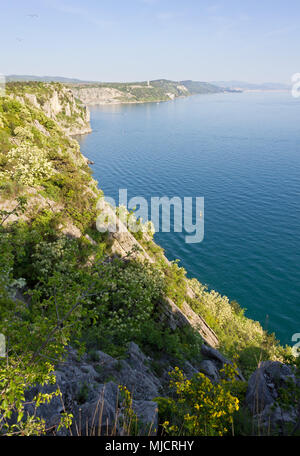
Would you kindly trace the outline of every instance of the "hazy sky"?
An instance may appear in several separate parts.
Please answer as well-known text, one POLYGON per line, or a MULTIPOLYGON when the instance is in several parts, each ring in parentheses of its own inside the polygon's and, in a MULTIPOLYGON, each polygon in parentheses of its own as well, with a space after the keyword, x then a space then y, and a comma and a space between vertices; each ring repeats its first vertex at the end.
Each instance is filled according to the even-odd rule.
POLYGON ((127 81, 165 78, 178 80, 191 79, 204 81, 237 79, 253 82, 289 82, 292 74, 300 71, 300 0, 294 0, 91 0, 0 0, 0 74, 14 74, 55 75, 105 81, 127 81))

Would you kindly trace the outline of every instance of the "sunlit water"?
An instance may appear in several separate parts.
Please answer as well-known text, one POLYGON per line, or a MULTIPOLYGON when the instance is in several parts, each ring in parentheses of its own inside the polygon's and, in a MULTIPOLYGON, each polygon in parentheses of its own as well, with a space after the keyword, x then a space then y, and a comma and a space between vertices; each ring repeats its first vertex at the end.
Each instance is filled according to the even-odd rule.
POLYGON ((208 286, 238 301, 247 311, 248 316, 259 321, 285 343, 291 343, 292 334, 300 332, 300 261, 300 100, 295 99, 288 93, 246 93, 234 94, 201 95, 158 104, 146 104, 96 107, 91 109, 92 134, 80 138, 82 153, 95 162, 93 166, 94 174, 105 194, 118 200, 118 189, 127 188, 129 198, 139 195, 148 199, 152 196, 205 196, 205 238, 200 244, 185 244, 185 233, 157 233, 154 238, 164 248, 169 259, 179 258, 191 277, 195 277, 208 286))

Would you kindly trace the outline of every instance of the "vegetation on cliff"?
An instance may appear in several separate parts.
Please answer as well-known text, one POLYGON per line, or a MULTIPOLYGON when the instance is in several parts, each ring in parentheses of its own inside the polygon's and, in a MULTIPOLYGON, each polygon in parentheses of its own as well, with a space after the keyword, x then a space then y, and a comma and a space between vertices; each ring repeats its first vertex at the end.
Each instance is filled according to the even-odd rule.
POLYGON ((6 84, 6 92, 8 96, 22 102, 41 110, 54 121, 58 122, 60 126, 66 133, 71 135, 87 133, 91 131, 89 121, 89 113, 87 109, 79 100, 75 98, 70 90, 61 84, 52 82, 47 84, 44 83, 31 81, 32 82, 18 82, 6 84))

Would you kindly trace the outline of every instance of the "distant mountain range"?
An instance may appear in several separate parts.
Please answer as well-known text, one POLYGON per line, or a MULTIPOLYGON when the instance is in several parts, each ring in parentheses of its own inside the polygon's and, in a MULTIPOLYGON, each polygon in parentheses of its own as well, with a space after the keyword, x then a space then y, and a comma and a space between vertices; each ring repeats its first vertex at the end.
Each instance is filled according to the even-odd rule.
POLYGON ((243 81, 239 81, 234 80, 230 81, 213 81, 212 84, 214 84, 220 87, 225 88, 231 89, 252 90, 289 90, 290 88, 291 87, 287 84, 277 83, 272 83, 270 82, 258 84, 256 83, 250 83, 243 81))
MULTIPOLYGON (((213 81, 210 83, 187 80, 178 82, 186 86, 192 92, 198 92, 200 85, 202 89, 206 86, 208 90, 212 89, 212 86, 224 89, 234 90, 238 89, 245 90, 287 90, 291 87, 287 84, 267 82, 259 84, 236 80, 226 81, 213 81)), ((91 84, 89 83, 107 84, 99 81, 82 80, 74 78, 69 78, 57 76, 45 76, 23 75, 6 75, 7 82, 24 81, 58 82, 69 84, 91 84)), ((160 79, 152 82, 173 82, 175 81, 160 79)))
MULTIPOLYGON (((141 84, 146 85, 148 81, 138 82, 117 82, 113 83, 109 82, 105 82, 86 80, 82 80, 74 78, 69 78, 57 76, 46 76, 24 75, 7 75, 6 78, 7 82, 21 82, 25 81, 52 82, 58 82, 68 84, 99 84, 103 86, 109 86, 107 85, 116 86, 134 84, 141 84)), ((164 79, 151 80, 150 83, 157 86, 157 85, 164 86, 169 83, 174 84, 174 83, 184 85, 189 89, 191 93, 198 93, 203 91, 208 92, 216 92, 218 88, 213 84, 205 82, 201 82, 188 80, 184 81, 176 81, 164 79)))
POLYGON ((68 78, 57 76, 45 76, 23 75, 6 75, 6 80, 9 82, 28 81, 49 82, 73 83, 83 83, 92 82, 90 81, 83 81, 79 79, 72 78, 68 78))

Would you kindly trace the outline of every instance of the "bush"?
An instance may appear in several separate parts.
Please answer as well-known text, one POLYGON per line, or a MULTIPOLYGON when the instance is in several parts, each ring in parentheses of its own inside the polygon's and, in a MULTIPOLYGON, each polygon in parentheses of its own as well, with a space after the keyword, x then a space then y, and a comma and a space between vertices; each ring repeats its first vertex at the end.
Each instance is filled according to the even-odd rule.
POLYGON ((177 367, 169 374, 171 378, 170 386, 175 392, 175 398, 156 398, 159 405, 159 412, 163 420, 162 426, 167 434, 172 435, 207 436, 221 436, 230 433, 233 422, 234 413, 239 410, 239 399, 231 394, 230 389, 235 373, 228 365, 225 373, 227 378, 222 380, 219 384, 213 384, 204 374, 200 373, 195 374, 190 380, 185 377, 181 370, 177 367))
POLYGON ((33 186, 43 179, 48 179, 54 172, 51 164, 47 157, 47 153, 35 146, 32 146, 29 142, 24 142, 23 144, 10 150, 7 155, 6 171, 1 174, 5 177, 8 177, 25 185, 33 186))
POLYGON ((94 298, 99 314, 99 325, 101 334, 99 338, 121 345, 137 337, 141 332, 144 323, 150 319, 156 302, 162 296, 164 284, 161 275, 152 265, 139 263, 138 261, 130 261, 126 262, 116 259, 116 260, 102 264, 95 270, 98 294, 94 298))
POLYGON ((145 353, 155 359, 159 359, 162 357, 169 356, 172 360, 176 360, 177 363, 183 363, 187 360, 195 362, 201 360, 201 346, 203 342, 201 337, 198 332, 189 327, 182 328, 174 331, 153 319, 147 321, 142 325, 141 330, 137 338, 137 343, 145 353))
POLYGON ((163 272, 164 272, 167 285, 167 295, 180 307, 183 303, 186 297, 186 273, 185 269, 178 266, 179 260, 171 262, 171 265, 167 265, 163 268, 163 272))
POLYGON ((230 302, 226 296, 222 296, 214 290, 209 291, 195 279, 189 280, 189 284, 196 294, 196 299, 187 299, 188 303, 195 312, 203 317, 210 326, 216 333, 220 341, 221 349, 230 359, 237 354, 240 358, 240 363, 245 375, 249 375, 256 368, 259 361, 269 359, 283 361, 285 357, 292 350, 280 346, 274 335, 266 333, 259 322, 250 319, 245 316, 244 312, 236 302, 230 302))

